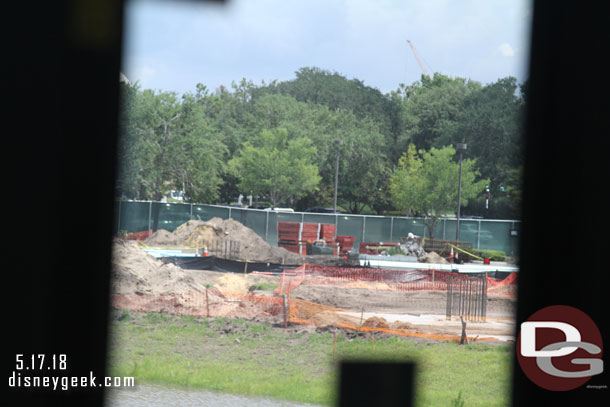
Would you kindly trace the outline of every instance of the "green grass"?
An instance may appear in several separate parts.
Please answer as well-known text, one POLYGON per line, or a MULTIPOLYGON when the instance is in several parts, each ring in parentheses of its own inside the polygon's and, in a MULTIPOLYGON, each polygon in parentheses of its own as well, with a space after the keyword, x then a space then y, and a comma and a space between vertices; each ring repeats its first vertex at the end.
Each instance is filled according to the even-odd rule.
POLYGON ((507 257, 505 252, 503 251, 487 249, 471 249, 472 253, 480 257, 487 258, 491 260, 492 261, 505 261, 507 257))
POLYGON ((269 291, 275 290, 278 286, 278 284, 277 283, 267 282, 260 282, 254 286, 256 290, 269 291))
POLYGON ((342 332, 337 333, 336 351, 333 356, 333 335, 329 332, 306 332, 301 328, 276 328, 267 324, 244 320, 223 318, 210 319, 190 317, 176 317, 159 314, 143 314, 131 312, 129 318, 115 318, 112 324, 114 336, 109 368, 113 376, 134 376, 137 382, 159 383, 241 394, 263 395, 283 399, 329 405, 335 402, 336 368, 340 359, 416 361, 416 406, 508 406, 511 352, 508 346, 478 344, 461 346, 453 343, 417 342, 400 337, 376 334, 374 349, 369 335, 350 339, 342 332))

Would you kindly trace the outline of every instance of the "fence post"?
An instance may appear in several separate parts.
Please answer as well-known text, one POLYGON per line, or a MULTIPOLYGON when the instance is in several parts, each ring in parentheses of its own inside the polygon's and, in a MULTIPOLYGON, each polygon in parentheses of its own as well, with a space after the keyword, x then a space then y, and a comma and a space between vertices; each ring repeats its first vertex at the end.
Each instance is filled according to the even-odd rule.
POLYGON ((152 201, 150 201, 149 204, 149 208, 148 225, 148 230, 149 230, 153 229, 151 227, 152 218, 151 220, 152 214, 152 201))
POLYGON ((286 328, 287 326, 287 314, 288 316, 287 309, 287 297, 285 294, 282 296, 283 310, 283 327, 286 328))
POLYGON ((393 241, 393 229, 394 217, 391 217, 390 220, 390 241, 393 241))
POLYGON ((208 287, 206 287, 206 314, 208 318, 210 315, 209 310, 209 306, 208 291, 208 287))
POLYGON ((481 220, 479 220, 478 223, 477 244, 477 249, 480 249, 480 244, 481 226, 481 220))
POLYGON ((266 217, 265 234, 265 240, 268 244, 268 233, 269 215, 270 211, 266 211, 266 217))
POLYGON ((365 228, 366 220, 366 216, 363 216, 363 220, 362 235, 362 242, 366 242, 365 237, 365 228))
POLYGON ((446 278, 446 286, 447 290, 446 299, 446 318, 447 320, 451 319, 452 313, 452 301, 453 297, 452 290, 452 282, 453 278, 450 276, 446 278))
POLYGON ((483 322, 486 322, 486 313, 487 293, 487 272, 486 272, 484 277, 483 278, 482 299, 482 312, 483 322))

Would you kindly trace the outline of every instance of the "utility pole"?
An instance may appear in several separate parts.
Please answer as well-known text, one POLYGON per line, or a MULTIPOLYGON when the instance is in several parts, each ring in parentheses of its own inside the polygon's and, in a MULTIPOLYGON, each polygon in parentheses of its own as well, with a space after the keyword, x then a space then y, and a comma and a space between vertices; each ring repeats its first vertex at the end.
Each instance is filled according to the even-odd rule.
POLYGON ((343 140, 335 140, 334 143, 336 147, 336 156, 335 177, 334 199, 333 209, 336 214, 337 211, 337 201, 338 181, 339 159, 339 146, 343 145, 343 140))
POLYGON ((458 192, 458 202, 457 211, 456 234, 456 241, 459 241, 460 225, 460 218, 461 196, 461 189, 462 167, 462 159, 463 153, 467 148, 467 144, 457 143, 456 148, 459 152, 459 169, 458 192))

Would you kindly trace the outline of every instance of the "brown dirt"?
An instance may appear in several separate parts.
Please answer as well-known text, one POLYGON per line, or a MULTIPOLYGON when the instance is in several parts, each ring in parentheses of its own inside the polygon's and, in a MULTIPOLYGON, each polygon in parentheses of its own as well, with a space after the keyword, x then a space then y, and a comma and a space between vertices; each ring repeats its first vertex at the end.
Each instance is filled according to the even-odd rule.
POLYGON ((158 294, 183 293, 194 290, 202 290, 207 286, 223 291, 244 294, 254 291, 255 286, 260 283, 279 283, 279 276, 251 274, 222 273, 214 271, 196 270, 184 270, 173 264, 164 264, 162 260, 154 258, 141 249, 135 241, 127 241, 116 239, 113 243, 113 254, 112 258, 113 272, 112 288, 114 293, 120 294, 143 293, 158 294))
POLYGON ((113 246, 112 265, 113 272, 112 287, 113 293, 127 294, 132 293, 149 293, 153 294, 172 293, 182 293, 201 288, 189 274, 173 264, 165 264, 161 261, 154 258, 141 250, 135 241, 127 241, 115 239, 113 246))
POLYGON ((422 256, 418 258, 418 262, 428 263, 439 264, 444 264, 448 263, 445 259, 435 252, 431 251, 432 252, 428 252, 425 256, 422 256))
POLYGON ((517 287, 514 283, 510 285, 505 285, 494 287, 492 287, 488 288, 488 295, 494 296, 498 296, 511 297, 516 298, 517 292, 517 287))
POLYGON ((363 327, 378 328, 390 328, 390 326, 385 318, 379 317, 371 317, 367 319, 366 319, 362 325, 363 327))
POLYGON ((234 220, 215 217, 206 222, 198 220, 191 220, 181 225, 173 232, 160 229, 143 241, 146 245, 182 248, 187 247, 200 247, 207 246, 210 253, 222 258, 221 253, 212 253, 217 242, 233 241, 239 245, 239 251, 238 260, 254 262, 259 262, 292 265, 301 265, 305 263, 335 266, 355 265, 357 260, 345 260, 341 257, 324 255, 318 255, 302 256, 280 247, 271 246, 253 230, 234 220))
MULTIPOLYGON (((188 315, 205 315, 208 306, 212 315, 236 318, 272 317, 279 321, 278 311, 282 304, 275 304, 273 299, 265 297, 262 304, 245 299, 244 294, 252 293, 272 296, 272 291, 256 292, 253 288, 259 283, 278 283, 280 277, 267 275, 224 273, 209 271, 184 270, 172 264, 166 264, 142 251, 136 242, 116 239, 113 248, 113 294, 113 304, 117 308, 188 315), (207 307, 205 299, 205 285, 220 291, 209 290, 207 307)), ((319 326, 361 326, 373 329, 388 329, 422 333, 459 335, 460 326, 458 321, 447 326, 414 324, 403 322, 390 323, 381 316, 361 320, 361 311, 394 314, 445 314, 445 292, 401 292, 378 288, 374 282, 364 287, 311 286, 304 284, 295 289, 291 295, 291 315, 298 320, 319 326)), ((490 295, 487 307, 489 317, 513 318, 515 299, 490 295)), ((469 322, 467 334, 479 332, 493 333, 494 324, 478 325, 469 322)), ((507 334, 504 328, 496 334, 507 334)))
POLYGON ((176 239, 174 235, 170 232, 164 229, 160 229, 154 233, 143 241, 144 242, 149 245, 160 246, 172 245, 176 245, 176 239))
MULTIPOLYGON (((396 313, 429 314, 437 314, 444 315, 446 311, 446 292, 404 292, 388 290, 377 290, 362 288, 350 288, 331 286, 313 286, 302 284, 292 291, 291 297, 353 311, 377 312, 396 313)), ((487 316, 514 316, 516 302, 514 299, 502 297, 488 297, 487 310, 487 316)))
POLYGON ((304 258, 283 248, 271 246, 253 230, 232 219, 223 219, 216 217, 206 222, 198 220, 191 220, 181 225, 173 232, 168 232, 164 230, 160 230, 154 233, 148 238, 143 241, 146 245, 181 246, 198 247, 207 246, 210 250, 217 241, 231 241, 239 243, 239 260, 258 262, 268 262, 282 264, 300 264, 304 263, 304 258))

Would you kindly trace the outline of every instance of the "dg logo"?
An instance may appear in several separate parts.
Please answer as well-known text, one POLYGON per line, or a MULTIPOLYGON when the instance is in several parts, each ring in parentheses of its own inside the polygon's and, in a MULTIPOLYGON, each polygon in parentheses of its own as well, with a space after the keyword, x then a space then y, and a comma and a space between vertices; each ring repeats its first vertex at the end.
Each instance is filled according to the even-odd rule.
POLYGON ((522 323, 517 342, 517 353, 518 361, 523 371, 530 380, 539 386, 548 390, 557 391, 565 391, 574 389, 584 384, 593 376, 603 372, 602 348, 603 344, 600 332, 596 324, 588 315, 576 308, 562 305, 556 305, 543 308, 530 316, 527 321, 522 323))

